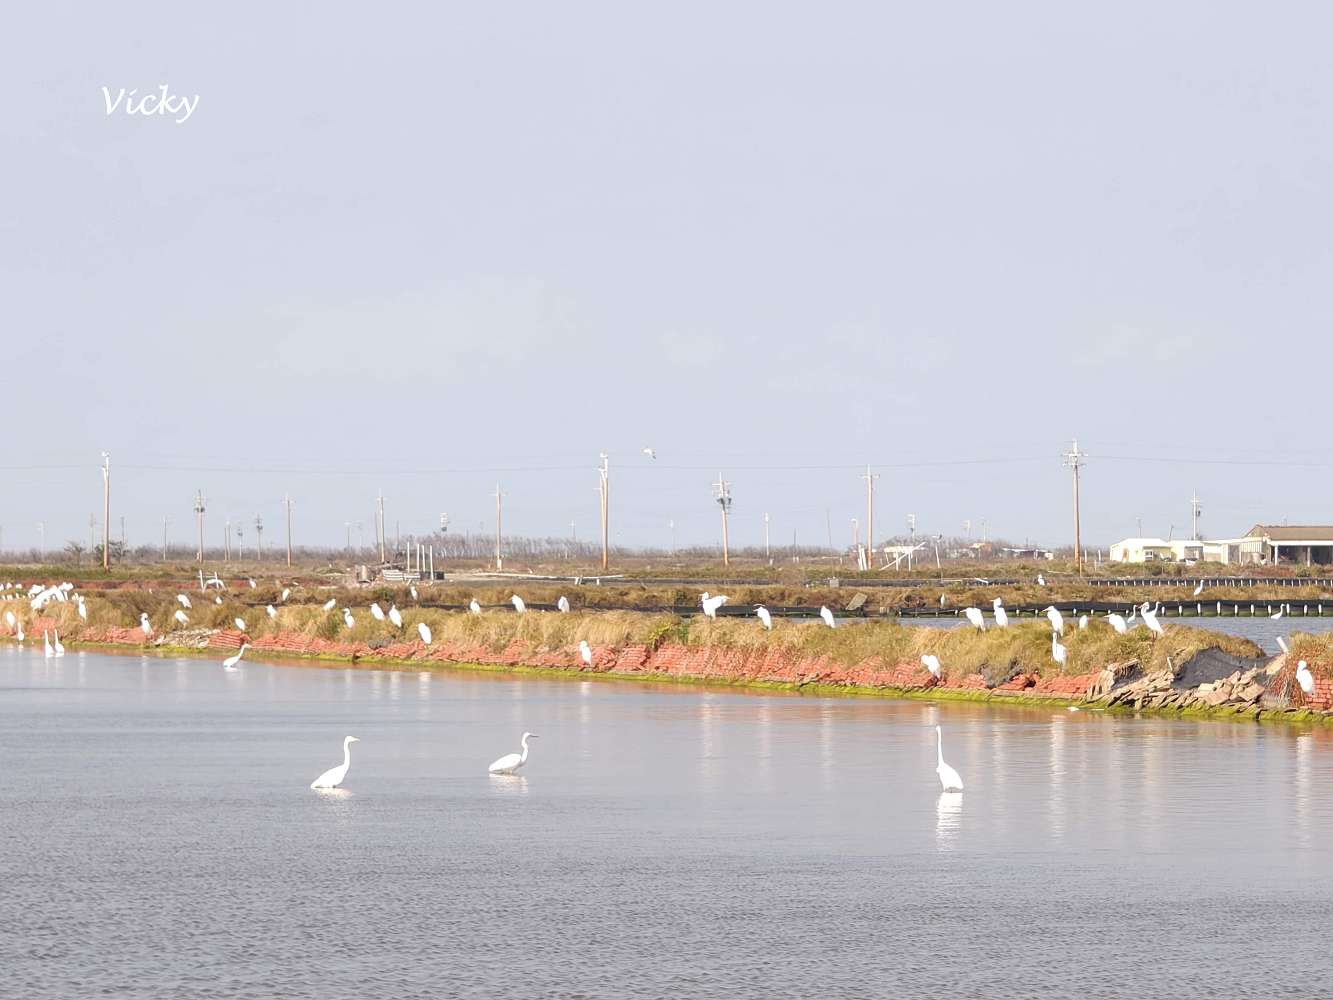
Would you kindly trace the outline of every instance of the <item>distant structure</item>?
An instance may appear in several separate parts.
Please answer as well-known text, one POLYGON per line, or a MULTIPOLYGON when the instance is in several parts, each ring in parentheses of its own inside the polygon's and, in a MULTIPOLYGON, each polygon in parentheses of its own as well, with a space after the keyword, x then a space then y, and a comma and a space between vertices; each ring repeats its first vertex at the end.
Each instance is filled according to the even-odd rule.
POLYGON ((1184 562, 1223 561, 1220 543, 1207 543, 1191 540, 1166 540, 1155 537, 1131 537, 1114 544, 1109 547, 1109 559, 1113 562, 1141 564, 1151 562, 1184 562))
POLYGON ((1232 565, 1333 565, 1333 525, 1306 525, 1298 526, 1257 524, 1239 538, 1208 540, 1168 540, 1152 537, 1130 537, 1114 544, 1109 549, 1109 561, 1127 563, 1170 562, 1208 562, 1232 565))

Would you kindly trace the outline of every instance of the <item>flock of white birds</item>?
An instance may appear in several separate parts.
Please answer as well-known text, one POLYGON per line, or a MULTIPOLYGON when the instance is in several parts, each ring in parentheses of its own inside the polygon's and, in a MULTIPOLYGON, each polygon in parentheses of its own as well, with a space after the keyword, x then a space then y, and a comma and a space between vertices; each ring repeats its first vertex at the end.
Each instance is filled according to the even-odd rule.
MULTIPOLYGON (((67 582, 52 586, 32 585, 25 594, 33 610, 40 610, 52 602, 74 602, 81 619, 88 618, 83 596, 74 591, 74 585, 67 582)), ((1143 625, 1157 637, 1165 633, 1158 619, 1160 604, 1145 603, 1134 608, 1128 619, 1112 612, 1104 618, 1117 634, 1128 634, 1136 624, 1136 617, 1141 616, 1143 625)), ((526 731, 521 738, 521 752, 508 754, 491 763, 487 772, 497 775, 512 775, 526 764, 529 752, 528 741, 538 736, 526 731)), ((350 735, 344 739, 344 762, 323 773, 309 786, 313 789, 333 789, 341 786, 350 766, 350 744, 360 740, 350 735)), ((1060 641, 1065 629, 1064 615, 1052 605, 1044 610, 1052 628, 1051 653, 1053 661, 1062 666, 1067 663, 1068 651, 1060 641)), ((962 792, 962 777, 943 759, 941 727, 937 726, 937 774, 944 792, 962 792)), ((400 631, 405 623, 395 602, 386 613, 377 601, 369 604, 369 612, 376 621, 387 621, 400 631)), ((704 592, 700 599, 702 613, 712 621, 730 598, 704 592)), ((1305 661, 1298 661, 1296 681, 1306 696, 1315 694, 1315 680, 1305 661)), ((43 629, 44 655, 49 658, 66 655, 57 630, 52 637, 43 629)), ((180 607, 173 612, 173 620, 185 627, 193 603, 188 595, 180 592, 175 598, 180 607)), ((1000 597, 992 601, 992 617, 995 628, 1007 628, 1009 619, 1000 597)), ((963 612, 969 623, 980 631, 986 631, 986 618, 978 607, 967 607, 963 612)), ((243 642, 236 653, 222 661, 223 671, 236 672, 250 643, 243 642)), ((923 654, 920 662, 937 679, 941 677, 941 662, 935 654, 923 654)), ((10 609, 4 616, 19 643, 26 641, 21 623, 10 609)), ((773 630, 773 617, 762 604, 753 611, 765 630, 773 630)), ((0 600, 24 594, 21 584, 0 584, 0 600)), ((595 657, 587 641, 579 640, 579 653, 584 664, 592 667, 595 657)), ((826 606, 820 607, 819 617, 828 628, 837 628, 835 614, 826 606)), ((227 585, 215 574, 201 584, 205 594, 210 587, 225 591, 227 585)), ((416 625, 422 643, 430 646, 433 636, 428 624, 416 625)), ((509 599, 516 613, 527 613, 527 603, 516 593, 509 599)), ((153 635, 153 626, 145 612, 138 622, 145 636, 153 635)), ((349 608, 341 608, 345 627, 352 629, 356 620, 349 608)), ((562 594, 556 604, 559 613, 569 613, 572 605, 562 594)), ((471 614, 481 615, 483 608, 474 597, 467 608, 471 614)), ((245 620, 237 616, 233 622, 242 633, 248 632, 245 620)), ((1090 618, 1085 614, 1078 619, 1078 629, 1087 629, 1090 618)), ((338 607, 334 598, 322 605, 326 613, 338 607)), ((278 616, 271 603, 264 609, 271 620, 278 616)), ((284 587, 279 603, 286 602, 292 591, 284 587)), ((1277 639, 1284 654, 1289 650, 1284 640, 1277 639)), ((415 585, 410 590, 413 600, 419 599, 415 585)), ((247 585, 253 590, 257 583, 250 578, 247 585)), ((1283 607, 1271 618, 1282 618, 1283 607)), ((1202 581, 1193 593, 1201 594, 1202 581)), ((1046 581, 1039 575, 1038 584, 1044 586, 1046 581)), ((215 603, 223 603, 220 594, 215 603)))

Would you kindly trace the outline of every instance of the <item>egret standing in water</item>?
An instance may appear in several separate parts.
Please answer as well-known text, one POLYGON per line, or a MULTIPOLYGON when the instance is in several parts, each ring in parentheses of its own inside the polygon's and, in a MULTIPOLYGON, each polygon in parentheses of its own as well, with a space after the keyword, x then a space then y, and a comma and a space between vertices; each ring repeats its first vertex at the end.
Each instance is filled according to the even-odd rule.
POLYGON ((237 653, 232 656, 225 659, 222 664, 224 671, 234 671, 238 669, 238 665, 242 658, 244 653, 248 647, 248 643, 242 643, 237 653))
POLYGON ((46 658, 50 658, 55 654, 50 642, 47 630, 43 629, 44 651, 44 655, 46 658))
POLYGON ((757 607, 755 612, 765 630, 772 630, 772 618, 770 612, 763 605, 757 607))
POLYGON ((343 781, 350 765, 350 744, 360 740, 353 736, 347 736, 344 741, 344 760, 342 764, 328 770, 322 774, 311 783, 310 788, 320 790, 337 788, 343 781))
POLYGON ((969 607, 963 610, 968 621, 976 628, 981 631, 985 632, 985 622, 982 612, 977 607, 969 607))
POLYGON ((590 647, 586 640, 580 640, 579 645, 580 656, 585 666, 591 667, 593 662, 593 655, 590 647))
POLYGON ((520 614, 524 613, 526 609, 526 605, 522 598, 517 595, 513 595, 511 598, 511 602, 513 605, 516 612, 520 614))
POLYGON ((57 658, 65 655, 65 649, 59 638, 58 629, 54 631, 54 654, 57 658))
POLYGON ((431 630, 427 624, 423 622, 417 625, 419 635, 422 642, 427 645, 430 645, 432 638, 432 634, 431 630))
POLYGON ((829 628, 836 628, 836 623, 835 618, 830 609, 826 606, 822 606, 819 613, 822 620, 829 628))
POLYGON ((963 782, 958 772, 944 761, 942 753, 942 732, 941 727, 936 725, 937 739, 937 766, 936 771, 941 783, 943 792, 963 792, 963 782))
POLYGON ((521 741, 522 752, 508 754, 494 761, 488 768, 489 773, 498 775, 503 774, 512 775, 525 764, 529 753, 528 741, 532 738, 538 738, 536 734, 524 731, 521 741))

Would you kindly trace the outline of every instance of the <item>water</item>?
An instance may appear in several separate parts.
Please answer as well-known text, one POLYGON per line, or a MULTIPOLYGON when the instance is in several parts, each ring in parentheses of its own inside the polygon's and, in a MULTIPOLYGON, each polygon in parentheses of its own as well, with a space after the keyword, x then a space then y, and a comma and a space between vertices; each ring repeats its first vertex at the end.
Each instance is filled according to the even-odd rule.
POLYGON ((1092 712, 764 695, 690 687, 463 673, 427 675, 248 664, 234 675, 209 662, 72 653, 53 664, 8 645, 0 654, 0 994, 24 998, 339 997, 1325 997, 1333 968, 1324 933, 1332 918, 1333 731, 1219 722, 1110 717, 1092 712), (485 765, 516 746, 524 728, 540 734, 522 778, 489 778, 485 765), (339 759, 345 734, 359 735, 345 792, 316 793, 306 785, 339 759), (934 773, 934 723, 944 725, 946 757, 968 783, 962 796, 941 796, 934 773))
MULTIPOLYGON (((1250 639, 1272 656, 1280 652, 1277 638, 1289 639, 1295 632, 1321 635, 1333 631, 1333 617, 1286 615, 1275 621, 1266 615, 1233 617, 1204 617, 1164 615, 1159 616, 1159 622, 1167 627, 1177 624, 1250 639)), ((964 617, 923 618, 901 619, 904 625, 950 629, 970 625, 964 617)), ((1066 628, 1077 627, 1077 617, 1065 614, 1066 628)), ((1030 615, 1010 620, 1017 623, 1034 621, 1030 615)), ((986 621, 989 628, 993 619, 988 612, 986 621)), ((1135 627, 1144 628, 1140 622, 1135 627)))

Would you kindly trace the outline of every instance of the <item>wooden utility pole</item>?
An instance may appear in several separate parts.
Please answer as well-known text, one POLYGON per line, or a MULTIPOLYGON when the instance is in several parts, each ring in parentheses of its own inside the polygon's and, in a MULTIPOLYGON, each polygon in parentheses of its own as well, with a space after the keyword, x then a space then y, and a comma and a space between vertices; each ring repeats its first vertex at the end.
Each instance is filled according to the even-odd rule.
POLYGON ((499 483, 497 482, 494 496, 496 504, 496 528, 495 553, 496 569, 501 570, 503 565, 501 541, 502 537, 502 502, 503 494, 499 483))
POLYGON ((1086 453, 1080 451, 1076 438, 1072 443, 1072 450, 1063 456, 1065 465, 1071 468, 1073 484, 1074 536, 1075 560, 1077 570, 1081 576, 1084 568, 1081 544, 1080 503, 1080 470, 1084 460, 1088 457, 1086 453))
POLYGON ((771 559, 770 542, 770 515, 766 511, 763 516, 764 528, 764 533, 765 559, 771 559))
POLYGON ((386 562, 385 541, 384 498, 381 491, 377 498, 377 534, 379 549, 379 557, 381 565, 386 562))
POLYGON ((1197 495, 1197 488, 1192 495, 1191 503, 1192 519, 1192 541, 1198 541, 1198 520, 1201 513, 1201 502, 1197 495))
POLYGON ((724 567, 729 566, 728 515, 732 500, 730 489, 730 483, 725 480, 720 472, 718 481, 713 485, 715 492, 715 498, 721 509, 723 555, 724 567))
POLYGON ((289 495, 284 495, 283 503, 285 510, 286 534, 287 565, 290 567, 292 563, 291 513, 292 501, 289 495))
POLYGON ((872 474, 870 465, 867 465, 866 472, 862 477, 867 482, 867 543, 866 547, 868 560, 867 565, 869 569, 873 570, 875 566, 874 555, 873 522, 875 480, 879 478, 879 474, 872 474))
POLYGON ((256 512, 254 524, 256 532, 256 561, 262 561, 262 537, 263 525, 262 516, 256 512))
POLYGON ((110 470, 109 453, 101 452, 104 462, 102 470, 104 481, 104 505, 103 528, 103 571, 109 571, 109 488, 110 470))
POLYGON ((602 560, 601 564, 604 571, 609 568, 609 459, 607 453, 601 453, 602 464, 599 468, 599 483, 602 560))
POLYGON ((170 523, 170 519, 169 515, 164 515, 163 520, 163 533, 162 556, 162 561, 166 562, 168 558, 168 528, 170 523))

